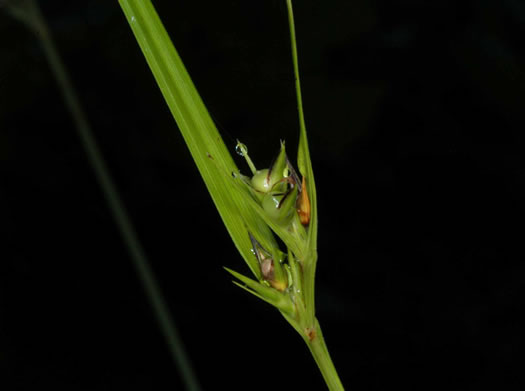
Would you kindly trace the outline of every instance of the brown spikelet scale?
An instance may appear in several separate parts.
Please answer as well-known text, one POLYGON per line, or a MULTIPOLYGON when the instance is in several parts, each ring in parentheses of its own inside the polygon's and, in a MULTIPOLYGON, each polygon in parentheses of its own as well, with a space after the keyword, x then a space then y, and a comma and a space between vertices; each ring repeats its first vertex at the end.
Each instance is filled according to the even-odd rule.
POLYGON ((310 201, 308 196, 305 177, 303 177, 302 182, 302 188, 297 200, 297 204, 296 205, 301 224, 305 226, 309 224, 311 215, 311 210, 310 201))

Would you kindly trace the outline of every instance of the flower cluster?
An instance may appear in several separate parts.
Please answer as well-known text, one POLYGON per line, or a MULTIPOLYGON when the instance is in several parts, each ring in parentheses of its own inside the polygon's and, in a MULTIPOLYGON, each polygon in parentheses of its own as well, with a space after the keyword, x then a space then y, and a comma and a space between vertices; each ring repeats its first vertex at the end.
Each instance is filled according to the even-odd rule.
MULTIPOLYGON (((252 172, 252 177, 242 176, 243 181, 264 211, 267 217, 274 223, 290 232, 299 240, 305 235, 300 235, 308 225, 310 220, 310 203, 304 179, 301 181, 286 154, 284 142, 282 142, 279 154, 269 168, 257 170, 249 156, 245 144, 237 143, 237 152, 245 158, 252 172)), ((262 280, 267 282, 270 286, 282 292, 290 285, 291 275, 289 268, 283 261, 285 257, 279 249, 264 249, 260 243, 250 234, 254 253, 259 264, 262 280)))

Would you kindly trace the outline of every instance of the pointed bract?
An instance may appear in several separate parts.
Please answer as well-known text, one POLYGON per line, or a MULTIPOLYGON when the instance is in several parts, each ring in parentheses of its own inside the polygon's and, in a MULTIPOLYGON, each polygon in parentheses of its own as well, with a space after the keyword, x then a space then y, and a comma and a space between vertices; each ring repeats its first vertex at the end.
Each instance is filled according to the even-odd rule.
POLYGON ((225 267, 226 272, 227 271, 243 283, 247 287, 249 291, 265 301, 276 307, 281 311, 288 314, 294 314, 294 306, 290 296, 271 287, 264 285, 228 268, 225 267))

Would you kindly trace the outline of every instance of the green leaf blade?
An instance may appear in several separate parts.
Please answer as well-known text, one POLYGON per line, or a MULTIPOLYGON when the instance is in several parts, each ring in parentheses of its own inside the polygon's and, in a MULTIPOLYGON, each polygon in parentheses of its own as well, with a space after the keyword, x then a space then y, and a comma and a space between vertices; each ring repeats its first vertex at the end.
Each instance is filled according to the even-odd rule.
POLYGON ((270 230, 246 202, 243 196, 231 188, 228 176, 238 171, 234 162, 180 58, 150 0, 119 0, 120 4, 173 116, 222 219, 235 245, 255 275, 260 276, 259 266, 252 252, 247 225, 257 237, 268 237, 272 235, 270 230))

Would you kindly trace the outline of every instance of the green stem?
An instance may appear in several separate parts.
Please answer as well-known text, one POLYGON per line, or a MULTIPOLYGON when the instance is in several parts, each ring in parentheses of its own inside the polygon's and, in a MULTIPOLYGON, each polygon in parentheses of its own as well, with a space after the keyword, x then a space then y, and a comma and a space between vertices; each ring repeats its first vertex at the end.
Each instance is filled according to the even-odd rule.
POLYGON ((303 337, 309 348, 311 353, 315 360, 330 391, 344 391, 344 388, 340 380, 327 348, 319 323, 316 318, 315 322, 315 326, 312 333, 308 336, 303 337))
MULTIPOLYGON (((306 321, 315 326, 309 331, 296 328, 303 337, 309 348, 319 368, 330 391, 339 391, 344 389, 330 356, 321 331, 319 323, 315 317, 315 298, 314 294, 315 282, 315 275, 317 260, 317 246, 316 241, 317 233, 316 216, 312 215, 312 221, 314 222, 309 229, 308 245, 307 246, 309 255, 303 259, 304 295, 306 321)), ((310 162, 310 155, 307 140, 300 81, 294 17, 293 13, 292 0, 286 0, 290 34, 293 65, 295 81, 297 104, 300 128, 300 149, 304 154, 304 161, 310 162)), ((307 170, 306 175, 309 182, 309 191, 313 208, 311 213, 316 214, 316 204, 315 184, 311 164, 306 167, 301 162, 301 153, 298 157, 299 169, 303 166, 302 170, 307 170)))
POLYGON ((12 14, 26 24, 39 38, 52 71, 63 95, 65 103, 70 112, 87 157, 105 197, 108 207, 125 243, 139 278, 141 282, 165 339, 173 359, 179 370, 187 390, 198 391, 200 387, 182 343, 173 319, 142 246, 139 241, 132 223, 110 175, 92 132, 86 116, 64 65, 61 59, 45 20, 35 0, 24 0, 8 3, 12 14))
MULTIPOLYGON (((304 270, 304 291, 306 307, 306 313, 309 323, 313 323, 315 316, 315 299, 314 295, 316 266, 317 260, 316 245, 317 227, 316 216, 312 215, 311 222, 308 234, 308 242, 306 247, 309 251, 310 255, 302 259, 304 270)), ((291 47, 296 91, 296 95, 300 129, 300 152, 304 151, 304 161, 311 162, 307 139, 305 122, 303 109, 298 60, 294 16, 291 0, 286 0, 291 43, 291 47)), ((310 195, 312 204, 312 214, 316 214, 316 204, 315 185, 313 173, 309 168, 308 172, 302 172, 308 178, 310 195)), ((299 169, 305 171, 306 167, 301 168, 301 158, 302 154, 298 153, 298 159, 299 169)))
POLYGON ((298 61, 298 56, 297 51, 295 27, 292 4, 292 0, 286 0, 288 12, 289 25, 291 41, 291 46, 293 63, 295 79, 296 95, 301 135, 306 134, 306 130, 303 110, 301 88, 300 83, 298 61))

